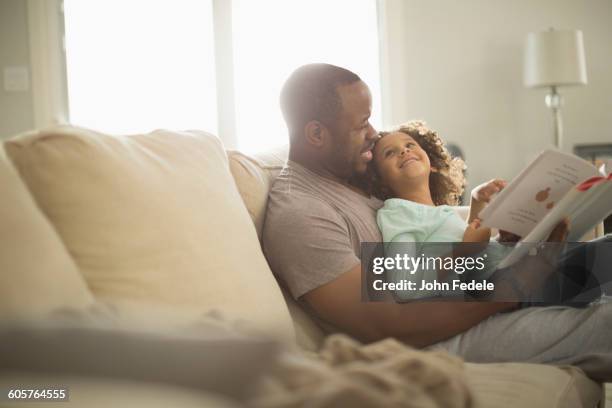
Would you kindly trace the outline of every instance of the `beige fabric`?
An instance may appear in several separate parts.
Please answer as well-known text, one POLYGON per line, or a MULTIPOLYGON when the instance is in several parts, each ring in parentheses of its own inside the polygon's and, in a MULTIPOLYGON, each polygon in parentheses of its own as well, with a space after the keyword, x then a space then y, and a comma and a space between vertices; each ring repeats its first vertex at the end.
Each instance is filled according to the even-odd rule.
POLYGON ((310 351, 315 351, 319 349, 325 337, 325 333, 322 329, 293 298, 287 290, 283 289, 283 293, 293 322, 296 335, 296 342, 302 349, 310 351))
POLYGON ((261 408, 316 407, 417 407, 421 408, 436 407, 471 407, 473 401, 461 360, 444 353, 418 351, 392 339, 388 339, 368 345, 363 345, 343 335, 333 335, 328 337, 319 355, 302 357, 288 354, 282 357, 278 364, 276 372, 266 378, 258 391, 257 395, 249 405, 261 408))
MULTIPOLYGON (((229 151, 228 155, 231 171, 242 199, 257 230, 258 236, 261 240, 262 227, 264 222, 269 190, 274 180, 284 165, 287 155, 287 146, 255 155, 253 158, 236 151, 229 151)), ((315 350, 319 348, 324 337, 323 331, 286 291, 283 291, 295 328, 298 345, 307 350, 315 350)))
POLYGON ((254 157, 250 157, 236 151, 229 151, 228 156, 230 165, 230 169, 235 180, 238 190, 256 228, 259 239, 262 237, 262 230, 264 221, 269 190, 274 180, 282 168, 287 157, 286 148, 278 150, 274 150, 254 157))
POLYGON ((95 295, 104 301, 119 304, 127 300, 164 304, 182 308, 191 319, 211 308, 222 309, 231 319, 240 318, 255 322, 262 328, 290 339, 294 335, 286 305, 261 252, 255 231, 233 182, 224 150, 216 137, 202 132, 175 133, 161 130, 145 135, 114 137, 74 127, 58 127, 44 131, 22 135, 6 143, 7 151, 40 207, 55 226, 95 295))
POLYGON ((558 367, 546 365, 519 363, 502 363, 498 364, 466 364, 467 377, 470 387, 474 393, 477 407, 496 407, 503 408, 507 407, 546 408, 591 408, 596 406, 602 396, 601 386, 587 378, 581 370, 575 367, 558 367))
POLYGON ((0 320, 41 317, 59 308, 70 307, 79 308, 88 306, 94 299, 56 232, 36 205, 14 169, 5 156, 3 148, 0 144, 0 320))
POLYGON ((260 163, 265 166, 269 168, 282 168, 287 160, 289 151, 289 145, 283 145, 264 151, 253 154, 253 157, 260 163))
POLYGON ((225 321, 222 316, 206 316, 190 327, 179 330, 175 328, 121 328, 114 321, 97 319, 93 321, 86 315, 49 319, 42 323, 29 323, 4 327, 0 332, 0 376, 4 371, 43 372, 58 376, 71 375, 135 380, 150 383, 170 384, 206 390, 242 400, 248 397, 258 379, 270 371, 281 349, 277 342, 252 334, 247 334, 242 322, 225 321))

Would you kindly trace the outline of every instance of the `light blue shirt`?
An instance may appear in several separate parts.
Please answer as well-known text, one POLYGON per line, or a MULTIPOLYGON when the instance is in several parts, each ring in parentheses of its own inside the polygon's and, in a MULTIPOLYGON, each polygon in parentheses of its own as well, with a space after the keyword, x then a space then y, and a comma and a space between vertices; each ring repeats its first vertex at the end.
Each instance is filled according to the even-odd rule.
POLYGON ((453 208, 447 205, 430 206, 403 199, 393 198, 385 201, 383 207, 377 211, 377 222, 380 229, 385 243, 396 242, 457 242, 462 241, 467 224, 456 212, 453 208))
MULTIPOLYGON (((426 205, 402 199, 394 198, 385 201, 383 207, 377 211, 377 222, 383 238, 386 257, 393 257, 397 254, 403 255, 406 253, 414 257, 423 254, 429 257, 440 257, 447 256, 451 253, 452 247, 437 243, 453 243, 462 241, 467 224, 452 207, 447 205, 433 206, 426 205), (436 243, 431 245, 427 246, 427 243, 436 243)), ((426 270, 420 269, 413 271, 403 269, 386 271, 388 282, 398 282, 405 280, 414 282, 417 288, 421 287, 422 282, 440 281, 436 270, 426 270)), ((394 292, 400 300, 408 300, 449 295, 459 293, 436 290, 417 290, 413 291, 404 290, 394 292)), ((496 267, 488 262, 486 268, 481 272, 459 275, 449 274, 447 281, 458 278, 462 280, 484 279, 490 276, 496 267)))

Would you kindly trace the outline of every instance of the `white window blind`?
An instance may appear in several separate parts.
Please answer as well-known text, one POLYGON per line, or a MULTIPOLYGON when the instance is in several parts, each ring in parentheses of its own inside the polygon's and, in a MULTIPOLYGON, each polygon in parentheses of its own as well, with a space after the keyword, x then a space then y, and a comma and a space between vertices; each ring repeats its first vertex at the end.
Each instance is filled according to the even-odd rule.
POLYGON ((372 122, 375 127, 380 125, 380 88, 376 0, 233 0, 234 71, 236 95, 236 128, 239 148, 243 151, 253 152, 277 145, 288 143, 288 135, 279 107, 279 95, 283 82, 295 68, 306 63, 323 62, 341 66, 356 72, 370 87, 373 97, 373 111, 372 122))
POLYGON ((217 120, 214 53, 213 44, 212 7, 210 0, 128 0, 64 0, 66 59, 70 121, 75 124, 117 134, 149 131, 157 128, 182 129, 200 129, 217 132, 217 120))
POLYGON ((377 128, 380 124, 380 78, 376 0, 230 0, 179 0, 64 0, 66 59, 70 121, 75 124, 111 133, 147 132, 156 128, 183 129, 202 129, 217 133, 219 123, 230 124, 231 139, 237 136, 238 148, 249 153, 288 143, 288 135, 279 109, 279 93, 284 81, 295 68, 306 63, 325 62, 345 67, 357 73, 370 87, 373 97, 373 113, 371 121, 377 128), (214 30, 220 37, 215 51, 214 30), (231 14, 231 33, 225 18, 231 14), (225 63, 215 65, 215 54, 225 63), (224 103, 223 109, 217 107, 217 101, 224 103))

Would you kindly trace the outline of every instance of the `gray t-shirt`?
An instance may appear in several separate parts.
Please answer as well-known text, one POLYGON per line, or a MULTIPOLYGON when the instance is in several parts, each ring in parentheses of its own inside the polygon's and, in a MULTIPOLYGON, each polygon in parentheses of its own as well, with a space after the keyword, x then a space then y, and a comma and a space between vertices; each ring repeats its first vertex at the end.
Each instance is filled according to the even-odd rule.
POLYGON ((329 177, 313 172, 294 162, 289 161, 278 176, 271 188, 263 231, 263 245, 265 254, 272 270, 288 288, 295 299, 335 279, 360 263, 360 242, 381 242, 381 235, 376 222, 376 212, 383 204, 379 199, 362 195, 329 177))

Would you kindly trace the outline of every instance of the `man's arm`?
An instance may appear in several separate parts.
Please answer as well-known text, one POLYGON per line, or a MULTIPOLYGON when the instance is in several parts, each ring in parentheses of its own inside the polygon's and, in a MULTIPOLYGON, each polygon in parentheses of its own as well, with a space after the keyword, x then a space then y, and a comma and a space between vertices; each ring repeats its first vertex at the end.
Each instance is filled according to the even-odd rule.
POLYGON ((501 303, 487 302, 459 302, 455 301, 395 303, 391 302, 364 302, 361 298, 361 265, 357 265, 334 280, 307 293, 302 297, 319 316, 350 334, 365 341, 373 341, 388 337, 395 337, 416 347, 423 347, 451 337, 465 331, 490 316, 499 312, 517 308, 517 303, 505 302, 501 303))
MULTIPOLYGON (((361 298, 361 264, 357 265, 334 280, 307 293, 303 297, 319 316, 354 336, 367 341, 373 341, 387 337, 395 337, 417 347, 427 346, 463 332, 490 316, 503 311, 513 310, 518 306, 518 302, 484 302, 428 301, 405 303, 381 302, 364 302, 361 298)), ((522 282, 528 290, 537 287, 555 269, 549 264, 541 264, 542 257, 524 258, 519 264, 519 269, 513 271, 515 280, 522 282)), ((506 280, 498 280, 495 289, 496 295, 503 299, 517 299, 516 286, 506 280)), ((563 219, 548 236, 548 242, 562 242, 566 240, 569 228, 569 220, 563 219)), ((548 247, 546 258, 556 259, 560 246, 548 247)))

